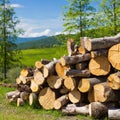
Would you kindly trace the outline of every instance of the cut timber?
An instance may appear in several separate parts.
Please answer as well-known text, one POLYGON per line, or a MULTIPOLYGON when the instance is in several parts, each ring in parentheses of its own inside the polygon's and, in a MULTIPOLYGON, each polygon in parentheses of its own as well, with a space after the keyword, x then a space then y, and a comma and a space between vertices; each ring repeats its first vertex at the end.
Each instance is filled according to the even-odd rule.
POLYGON ((94 93, 94 89, 93 88, 89 90, 88 93, 88 100, 91 104, 91 102, 95 102, 94 93))
POLYGON ((119 62, 120 56, 120 43, 118 44, 117 44, 111 47, 108 52, 108 59, 110 63, 111 63, 114 68, 120 70, 120 60, 119 62))
POLYGON ((37 69, 41 69, 43 67, 43 63, 42 65, 41 61, 37 61, 35 62, 35 66, 37 69))
POLYGON ((40 92, 39 96, 38 97, 39 102, 42 107, 47 110, 52 109, 53 109, 54 105, 54 102, 56 98, 55 92, 50 89, 52 88, 47 87, 45 88, 43 88, 40 92))
POLYGON ((20 107, 18 106, 23 106, 25 103, 23 99, 21 98, 17 98, 17 106, 20 107))
POLYGON ((111 120, 120 120, 120 109, 109 109, 108 112, 108 118, 111 120))
POLYGON ((40 90, 40 86, 33 80, 32 79, 30 87, 32 91, 33 92, 38 93, 40 90))
POLYGON ((29 94, 26 92, 21 92, 20 95, 20 99, 21 97, 24 101, 28 100, 29 94))
POLYGON ((75 66, 76 69, 79 70, 83 70, 87 68, 88 64, 88 62, 79 62, 81 63, 77 63, 75 66))
POLYGON ((55 100, 54 104, 54 108, 57 110, 61 108, 63 107, 61 106, 63 106, 69 102, 68 95, 64 95, 60 97, 55 100))
POLYGON ((70 77, 66 77, 64 80, 64 85, 67 89, 71 91, 75 89, 76 85, 76 80, 74 78, 70 77))
POLYGON ((58 63, 60 62, 56 63, 55 68, 56 71, 58 76, 64 79, 66 76, 65 77, 66 72, 71 68, 68 66, 64 66, 60 63, 58 63))
POLYGON ((49 75, 54 75, 55 71, 55 65, 58 61, 59 63, 59 60, 54 60, 56 61, 53 61, 45 65, 44 66, 43 71, 43 75, 46 79, 49 75))
POLYGON ((120 72, 115 72, 117 73, 110 74, 107 79, 109 79, 107 81, 109 86, 113 89, 115 90, 119 90, 120 88, 120 72))
POLYGON ((89 106, 87 105, 78 107, 74 104, 70 104, 68 105, 64 108, 62 109, 62 113, 67 114, 74 115, 78 114, 87 115, 89 114, 89 106))
POLYGON ((106 102, 110 101, 114 102, 119 100, 120 98, 120 91, 115 91, 110 88, 106 82, 102 83, 101 83, 94 85, 94 96, 96 103, 97 101, 100 102, 106 102))
POLYGON ((51 62, 50 60, 45 59, 41 59, 41 63, 44 65, 45 65, 51 62))
POLYGON ((67 94, 69 91, 63 84, 62 87, 59 91, 61 94, 67 94))
POLYGON ((49 86, 50 87, 54 89, 59 89, 61 87, 63 79, 58 76, 53 75, 55 76, 52 75, 47 78, 47 82, 49 86))
POLYGON ((6 93, 6 97, 7 99, 11 99, 12 97, 13 96, 17 94, 20 94, 20 92, 16 90, 17 91, 11 91, 6 93))
POLYGON ((89 104, 89 115, 96 119, 103 119, 107 117, 108 117, 108 108, 103 104, 99 102, 93 102, 89 104))
POLYGON ((29 98, 29 105, 31 106, 37 103, 36 100, 37 102, 37 95, 34 93, 30 93, 29 98))
POLYGON ((67 46, 68 56, 70 56, 75 55, 77 51, 75 50, 75 46, 76 44, 74 40, 75 39, 69 39, 67 42, 67 46))
POLYGON ((104 48, 108 48, 116 44, 120 43, 120 34, 117 34, 119 35, 109 37, 97 38, 92 39, 88 38, 89 39, 84 38, 87 40, 84 40, 84 44, 85 48, 89 51, 100 49, 104 48))
POLYGON ((42 73, 38 70, 34 72, 34 80, 36 84, 41 85, 45 82, 45 78, 44 78, 42 73))
POLYGON ((81 97, 81 93, 76 89, 72 90, 74 91, 69 92, 68 96, 70 101, 73 103, 78 103, 80 101, 81 97))
POLYGON ((79 46, 78 49, 78 53, 82 54, 86 54, 88 52, 83 46, 79 46))
POLYGON ((98 76, 102 76, 106 75, 110 72, 110 68, 111 68, 110 64, 105 56, 99 56, 95 58, 92 58, 89 63, 89 69, 92 74, 98 76))
POLYGON ((66 72, 66 76, 77 77, 90 77, 90 71, 88 69, 84 70, 82 70, 70 69, 70 70, 66 72))
POLYGON ((33 69, 31 68, 25 68, 21 70, 20 75, 25 76, 23 77, 28 77, 33 76, 33 69))
POLYGON ((101 77, 97 78, 82 78, 79 82, 78 87, 79 91, 84 93, 90 91, 88 90, 92 89, 93 86, 98 83, 104 82, 107 80, 104 78, 101 77))
POLYGON ((87 61, 91 58, 89 53, 87 53, 83 55, 79 54, 81 55, 68 56, 61 57, 60 61, 63 66, 68 65, 76 64, 80 62, 87 61))
POLYGON ((107 56, 108 52, 108 49, 98 49, 100 50, 92 51, 91 52, 91 57, 94 58, 99 56, 103 56, 101 55, 106 56, 107 56))

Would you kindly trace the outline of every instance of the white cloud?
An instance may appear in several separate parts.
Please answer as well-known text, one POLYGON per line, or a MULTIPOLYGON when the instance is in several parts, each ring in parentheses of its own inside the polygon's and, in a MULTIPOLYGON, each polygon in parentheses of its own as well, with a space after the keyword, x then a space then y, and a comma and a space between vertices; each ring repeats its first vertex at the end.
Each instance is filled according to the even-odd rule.
POLYGON ((22 5, 18 4, 11 4, 10 6, 14 8, 19 8, 24 7, 22 5))

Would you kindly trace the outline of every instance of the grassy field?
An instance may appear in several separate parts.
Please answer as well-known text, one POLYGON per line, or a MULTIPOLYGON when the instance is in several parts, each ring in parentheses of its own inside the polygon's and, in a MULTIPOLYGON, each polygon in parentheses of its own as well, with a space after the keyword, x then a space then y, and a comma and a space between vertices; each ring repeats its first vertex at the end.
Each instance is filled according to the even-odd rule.
POLYGON ((15 90, 13 88, 1 87, 0 85, 0 120, 93 120, 89 117, 81 116, 82 115, 70 116, 61 115, 63 114, 59 111, 51 110, 47 111, 42 109, 43 108, 36 109, 32 107, 30 107, 26 102, 26 105, 21 107, 16 107, 16 104, 10 104, 6 98, 5 99, 5 94, 9 91, 15 90))
POLYGON ((67 55, 67 51, 66 47, 56 47, 54 48, 44 48, 36 49, 22 50, 22 56, 23 56, 21 61, 24 66, 34 66, 34 63, 39 60, 44 59, 53 60, 51 59, 55 58, 59 59, 61 56, 66 55, 67 55))

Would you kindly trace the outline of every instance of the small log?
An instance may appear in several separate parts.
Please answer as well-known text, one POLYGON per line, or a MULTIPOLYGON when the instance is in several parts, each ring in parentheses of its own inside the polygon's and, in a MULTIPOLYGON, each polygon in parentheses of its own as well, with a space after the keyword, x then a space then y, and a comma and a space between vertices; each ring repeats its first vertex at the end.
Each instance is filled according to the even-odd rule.
POLYGON ((91 104, 91 102, 95 102, 94 89, 93 88, 89 90, 88 93, 88 100, 91 104))
POLYGON ((55 65, 58 61, 59 63, 59 60, 54 60, 56 61, 53 61, 45 65, 44 64, 43 71, 43 75, 46 79, 49 75, 54 75, 55 71, 55 65))
POLYGON ((24 100, 21 98, 17 98, 17 107, 22 106, 25 104, 24 100))
POLYGON ((100 50, 92 51, 91 52, 91 58, 94 58, 100 56, 107 56, 108 52, 108 49, 98 49, 100 50))
POLYGON ((89 69, 92 74, 98 76, 103 76, 107 75, 110 71, 110 69, 111 67, 109 62, 105 56, 98 56, 100 57, 93 58, 90 60, 89 65, 89 69))
POLYGON ((79 62, 81 63, 77 63, 75 66, 76 69, 79 70, 83 70, 87 68, 88 64, 87 62, 79 62))
POLYGON ((81 98, 81 93, 76 89, 72 90, 74 91, 69 92, 68 96, 70 101, 73 103, 76 103, 80 102, 81 98))
POLYGON ((78 86, 78 90, 83 93, 88 92, 91 88, 92 90, 92 88, 94 85, 99 83, 107 81, 106 80, 106 78, 98 77, 100 78, 82 78, 79 82, 78 86))
POLYGON ((54 105, 54 109, 58 110, 59 109, 61 108, 69 102, 68 95, 64 95, 60 97, 55 100, 54 105))
POLYGON ((65 77, 66 71, 67 71, 71 68, 68 66, 62 66, 62 64, 58 62, 57 64, 56 62, 55 69, 56 71, 58 76, 64 79, 66 76, 65 77))
POLYGON ((70 69, 70 70, 66 72, 66 76, 75 77, 90 77, 90 72, 87 68, 86 70, 82 70, 70 69))
POLYGON ((33 71, 35 71, 31 68, 25 68, 21 70, 20 75, 25 76, 23 77, 28 77, 33 76, 33 71))
POLYGON ((20 98, 23 98, 21 99, 25 101, 28 100, 29 94, 26 92, 21 92, 20 94, 20 98))
POLYGON ((96 103, 97 101, 100 102, 104 102, 113 101, 111 102, 119 101, 120 95, 120 91, 115 91, 110 88, 106 82, 102 82, 104 83, 101 83, 94 85, 94 96, 96 103))
POLYGON ((62 87, 59 91, 61 94, 67 94, 69 91, 63 84, 62 87))
POLYGON ((87 115, 89 114, 89 106, 87 105, 78 107, 74 104, 69 104, 71 105, 68 105, 64 108, 62 109, 62 113, 67 114, 74 115, 78 114, 87 115))
POLYGON ((11 91, 6 93, 6 97, 7 99, 11 99, 12 97, 12 96, 20 94, 20 92, 16 90, 17 91, 11 91))
POLYGON ((41 59, 41 63, 44 65, 45 65, 51 62, 50 60, 45 59, 41 59))
POLYGON ((41 85, 45 82, 45 78, 44 78, 42 73, 38 70, 34 72, 34 80, 36 84, 41 85))
POLYGON ((108 118, 111 120, 120 120, 120 109, 109 109, 108 112, 108 118))
POLYGON ((47 78, 47 82, 49 86, 50 87, 54 89, 59 89, 61 87, 63 79, 58 76, 54 76, 56 75, 52 76, 54 75, 50 76, 47 78))
POLYGON ((117 73, 110 74, 107 79, 108 86, 115 90, 119 90, 120 88, 120 72, 115 72, 117 73))
POLYGON ((52 90, 50 89, 52 88, 47 87, 45 88, 43 88, 40 92, 38 97, 39 103, 43 108, 47 110, 52 109, 53 109, 55 100, 56 100, 56 96, 54 91, 52 90))
POLYGON ((100 49, 104 48, 108 48, 116 44, 120 43, 120 34, 117 34, 119 35, 109 37, 97 38, 92 39, 90 38, 86 38, 88 39, 84 38, 87 40, 84 40, 84 44, 85 48, 89 51, 100 49))
POLYGON ((103 104, 99 102, 93 102, 89 104, 89 115, 94 118, 97 119, 103 119, 107 117, 108 117, 108 108, 103 104))
POLYGON ((83 46, 79 46, 78 49, 78 53, 82 54, 86 54, 88 52, 83 46))
POLYGON ((89 53, 87 53, 83 55, 79 54, 81 55, 68 56, 61 57, 60 62, 63 66, 68 65, 76 64, 80 62, 87 61, 91 58, 89 53))
POLYGON ((41 69, 43 67, 43 63, 42 65, 41 61, 37 61, 35 62, 35 66, 37 69, 41 69))
POLYGON ((76 80, 74 78, 70 77, 66 77, 64 80, 64 85, 67 89, 71 91, 75 89, 76 85, 76 80))
POLYGON ((38 93, 40 91, 40 87, 33 79, 31 82, 30 89, 33 91, 31 92, 38 93))
POLYGON ((111 64, 115 69, 120 70, 120 60, 119 62, 120 56, 120 43, 118 44, 117 44, 111 47, 108 52, 108 59, 111 64))
POLYGON ((36 100, 37 102, 37 95, 34 93, 30 93, 29 96, 29 105, 31 106, 37 103, 36 100))

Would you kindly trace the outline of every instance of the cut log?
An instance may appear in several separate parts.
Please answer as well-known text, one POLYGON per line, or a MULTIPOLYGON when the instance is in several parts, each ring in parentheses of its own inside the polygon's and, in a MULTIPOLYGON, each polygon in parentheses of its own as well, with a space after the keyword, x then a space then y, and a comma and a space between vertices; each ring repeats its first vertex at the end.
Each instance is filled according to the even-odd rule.
POLYGON ((45 82, 45 78, 44 78, 42 73, 38 70, 34 72, 34 80, 36 84, 41 85, 45 82))
POLYGON ((82 55, 81 55, 67 56, 61 57, 60 62, 63 66, 68 65, 76 64, 80 62, 87 61, 91 58, 89 53, 82 55))
POLYGON ((17 98, 17 107, 22 106, 25 104, 24 100, 21 98, 17 98))
POLYGON ((120 120, 120 109, 109 109, 108 112, 108 118, 111 120, 120 120))
POLYGON ((20 92, 16 90, 17 91, 11 91, 6 93, 6 97, 7 99, 11 99, 12 97, 12 96, 20 94, 20 92))
POLYGON ((25 76, 23 77, 28 77, 33 76, 33 71, 35 71, 31 68, 25 68, 21 70, 20 75, 25 76))
POLYGON ((41 59, 41 63, 44 65, 45 65, 51 62, 50 60, 45 59, 41 59))
POLYGON ((107 82, 109 87, 110 87, 115 90, 119 90, 120 88, 120 72, 115 72, 117 73, 110 74, 107 79, 108 79, 107 82))
POLYGON ((63 79, 58 76, 54 76, 56 75, 52 76, 54 75, 50 76, 47 78, 47 82, 49 86, 50 87, 54 89, 59 89, 61 87, 63 79))
POLYGON ((95 101, 102 102, 106 102, 111 101, 116 102, 114 101, 119 101, 120 97, 120 91, 115 91, 110 88, 106 82, 102 83, 101 83, 94 85, 94 95, 95 101))
POLYGON ((68 66, 62 66, 62 64, 58 62, 57 64, 56 62, 55 69, 56 71, 58 76, 64 79, 66 76, 65 77, 66 71, 67 71, 71 68, 68 66))
POLYGON ((33 91, 31 92, 38 93, 40 91, 40 87, 33 79, 31 82, 30 89, 33 91))
POLYGON ((55 65, 58 61, 59 63, 59 60, 54 60, 56 61, 53 61, 45 65, 44 66, 43 71, 43 75, 46 79, 49 75, 54 75, 55 71, 55 65))
POLYGON ((119 62, 120 56, 120 43, 118 44, 117 44, 111 47, 108 52, 108 59, 112 66, 116 69, 120 70, 120 60, 119 62))
POLYGON ((69 91, 63 84, 62 87, 59 91, 61 94, 67 94, 69 91))
POLYGON ((67 89, 71 91, 75 89, 76 85, 76 80, 74 78, 70 77, 66 77, 64 80, 64 85, 67 89))
POLYGON ((73 103, 76 103, 80 102, 81 98, 81 93, 76 89, 72 90, 74 91, 69 92, 68 96, 70 101, 73 103))
POLYGON ((88 93, 88 100, 91 104, 91 102, 95 102, 94 93, 94 89, 93 88, 89 90, 88 93))
POLYGON ((78 53, 82 54, 86 54, 88 52, 83 46, 79 46, 78 49, 78 53))
POLYGON ((43 67, 43 63, 42 65, 41 61, 37 61, 35 62, 35 66, 37 69, 41 69, 43 67))
POLYGON ((94 58, 100 56, 107 56, 108 52, 108 49, 98 49, 100 50, 92 51, 91 52, 91 58, 94 58))
POLYGON ((30 93, 29 98, 29 105, 31 106, 37 103, 37 95, 34 93, 30 93))
POLYGON ((82 70, 70 69, 70 70, 66 72, 66 76, 75 77, 90 77, 90 72, 87 68, 86 70, 82 70))
POLYGON ((78 107, 74 104, 70 104, 68 105, 64 108, 62 109, 62 113, 67 114, 74 115, 78 114, 87 115, 89 114, 89 106, 87 105, 78 107))
POLYGON ((103 104, 99 102, 93 102, 89 104, 89 115, 96 119, 103 119, 107 117, 108 117, 108 108, 103 104))
POLYGON ((76 69, 79 70, 83 70, 87 68, 88 64, 88 62, 79 62, 81 63, 77 63, 75 66, 76 69))
POLYGON ((98 56, 100 57, 93 58, 90 60, 89 65, 89 69, 92 74, 98 76, 103 76, 107 75, 110 71, 111 66, 110 65, 110 64, 105 56, 98 56))
POLYGON ((24 101, 28 100, 29 94, 26 92, 21 92, 20 95, 20 99, 21 97, 24 101))
POLYGON ((56 96, 54 91, 52 90, 50 89, 52 88, 47 87, 45 88, 43 88, 40 92, 39 96, 38 97, 39 103, 43 108, 47 110, 52 109, 53 109, 55 100, 56 100, 56 96))
POLYGON ((54 109, 58 110, 59 109, 61 108, 69 102, 68 95, 64 95, 60 97, 55 100, 54 105, 54 109))
POLYGON ((100 78, 82 78, 79 82, 78 87, 79 91, 84 93, 89 91, 94 85, 99 83, 107 81, 106 80, 106 78, 98 77, 100 78))
POLYGON ((108 48, 118 43, 120 43, 120 34, 117 34, 119 35, 109 37, 97 38, 92 39, 88 38, 89 39, 84 38, 87 40, 84 40, 84 44, 85 48, 89 51, 100 49, 104 48, 108 48))

